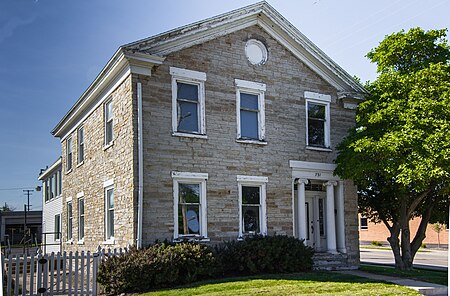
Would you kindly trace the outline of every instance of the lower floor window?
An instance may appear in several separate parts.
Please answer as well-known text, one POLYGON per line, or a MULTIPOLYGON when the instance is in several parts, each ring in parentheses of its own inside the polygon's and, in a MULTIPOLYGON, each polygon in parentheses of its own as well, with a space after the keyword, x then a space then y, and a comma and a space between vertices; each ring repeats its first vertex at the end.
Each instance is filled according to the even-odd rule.
POLYGON ((243 176, 239 175, 237 178, 239 189, 239 215, 240 219, 239 226, 239 237, 246 235, 255 235, 259 234, 264 235, 267 233, 266 218, 266 184, 268 181, 268 177, 248 176, 243 176))
POLYGON ((207 238, 206 215, 206 181, 209 175, 200 173, 195 173, 173 172, 172 177, 174 181, 173 187, 174 199, 174 238, 177 239, 185 237, 194 237, 207 238))
POLYGON ((56 214, 54 220, 54 236, 55 240, 60 240, 61 234, 61 216, 60 214, 56 214))
POLYGON ((72 240, 72 224, 73 220, 72 211, 72 202, 70 201, 68 202, 67 203, 67 240, 72 240))
POLYGON ((78 238, 79 240, 83 240, 84 238, 84 223, 85 225, 84 216, 84 198, 79 198, 78 201, 78 238))
POLYGON ((105 189, 105 225, 106 239, 112 239, 114 236, 114 191, 112 187, 110 187, 105 189))

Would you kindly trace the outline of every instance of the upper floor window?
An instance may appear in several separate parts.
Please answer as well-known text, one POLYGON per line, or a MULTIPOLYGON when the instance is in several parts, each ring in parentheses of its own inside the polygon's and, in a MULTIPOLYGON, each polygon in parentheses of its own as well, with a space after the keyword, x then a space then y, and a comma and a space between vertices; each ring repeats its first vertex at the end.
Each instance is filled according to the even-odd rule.
POLYGON ((84 129, 85 128, 81 127, 78 129, 77 142, 78 142, 77 144, 78 160, 78 164, 81 164, 84 160, 84 129))
POLYGON ((105 123, 104 124, 105 146, 112 144, 114 138, 113 131, 113 107, 112 100, 108 100, 104 105, 104 119, 105 123))
POLYGON ((206 181, 208 178, 208 174, 200 173, 191 173, 173 172, 172 177, 174 181, 173 187, 174 197, 174 238, 176 239, 184 237, 195 237, 202 239, 207 237, 206 204, 206 181))
POLYGON ((205 92, 204 83, 206 80, 206 73, 200 72, 172 67, 170 67, 170 73, 172 76, 172 126, 173 134, 179 136, 184 136, 205 137, 206 132, 205 123, 205 92))
POLYGON ((66 170, 67 172, 71 171, 72 167, 72 157, 73 153, 72 152, 72 137, 68 137, 66 141, 66 170))
POLYGON ((240 219, 239 226, 239 237, 246 235, 256 235, 258 234, 263 235, 267 234, 266 211, 266 184, 268 181, 268 177, 250 176, 244 176, 238 175, 237 177, 239 193, 239 215, 240 219))
POLYGON ((331 97, 332 96, 309 92, 305 92, 306 106, 306 142, 308 147, 315 148, 330 148, 330 107, 331 97))
POLYGON ((265 139, 265 108, 264 95, 266 88, 266 84, 235 79, 236 89, 236 95, 237 101, 236 105, 237 109, 237 140, 264 141, 265 139))

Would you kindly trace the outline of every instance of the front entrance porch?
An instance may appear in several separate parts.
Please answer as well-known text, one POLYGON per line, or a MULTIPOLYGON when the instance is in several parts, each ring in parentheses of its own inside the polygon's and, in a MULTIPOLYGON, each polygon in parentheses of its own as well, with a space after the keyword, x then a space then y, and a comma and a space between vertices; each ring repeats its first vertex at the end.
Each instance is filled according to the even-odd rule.
POLYGON ((343 181, 332 174, 335 168, 335 164, 296 161, 290 161, 290 165, 292 169, 293 187, 294 227, 294 235, 300 239, 304 239, 306 244, 312 247, 318 252, 327 252, 333 254, 342 253, 346 253, 345 240, 344 207, 343 181))

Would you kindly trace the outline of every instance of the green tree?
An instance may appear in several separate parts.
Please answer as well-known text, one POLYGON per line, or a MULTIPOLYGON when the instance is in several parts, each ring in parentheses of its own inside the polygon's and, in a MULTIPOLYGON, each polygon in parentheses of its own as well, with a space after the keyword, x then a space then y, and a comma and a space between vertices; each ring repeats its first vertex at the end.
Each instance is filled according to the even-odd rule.
POLYGON ((412 268, 413 259, 424 238, 427 224, 439 208, 448 211, 448 203, 450 168, 450 48, 447 43, 445 30, 434 30, 426 31, 416 27, 407 32, 403 31, 389 35, 366 56, 376 64, 379 76, 375 81, 366 85, 369 94, 364 102, 359 105, 356 118, 356 125, 338 147, 337 167, 335 173, 344 178, 352 179, 359 188, 359 210, 374 222, 382 222, 389 229, 390 235, 387 239, 391 246, 395 259, 396 268, 404 270, 412 268), (412 218, 421 216, 420 226, 415 234, 410 233, 409 222, 412 218))

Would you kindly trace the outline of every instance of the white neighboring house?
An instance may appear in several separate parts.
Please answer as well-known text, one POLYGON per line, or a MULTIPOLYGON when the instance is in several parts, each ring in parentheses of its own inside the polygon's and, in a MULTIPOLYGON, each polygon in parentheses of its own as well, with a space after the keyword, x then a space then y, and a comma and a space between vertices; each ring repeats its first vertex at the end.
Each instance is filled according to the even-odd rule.
POLYGON ((42 249, 44 253, 47 253, 60 251, 61 241, 62 219, 61 221, 62 213, 62 176, 61 172, 62 166, 61 156, 58 160, 40 174, 38 179, 42 182, 43 203, 42 226, 42 241, 43 245, 42 249))

